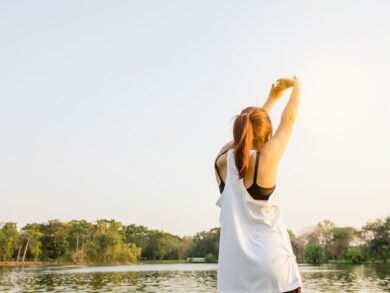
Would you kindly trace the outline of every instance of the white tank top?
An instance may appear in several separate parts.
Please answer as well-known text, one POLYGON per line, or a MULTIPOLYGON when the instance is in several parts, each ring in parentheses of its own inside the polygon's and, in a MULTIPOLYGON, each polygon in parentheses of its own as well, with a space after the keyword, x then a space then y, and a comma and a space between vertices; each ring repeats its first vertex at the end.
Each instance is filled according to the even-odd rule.
POLYGON ((300 286, 303 293, 301 277, 296 260, 296 256, 293 252, 290 239, 282 217, 278 190, 277 186, 267 201, 253 199, 247 191, 242 179, 239 179, 238 171, 235 165, 233 149, 227 151, 227 174, 223 191, 215 204, 221 208, 219 220, 221 228, 219 247, 217 278, 217 288, 220 293, 256 292, 279 293, 292 290, 300 286))

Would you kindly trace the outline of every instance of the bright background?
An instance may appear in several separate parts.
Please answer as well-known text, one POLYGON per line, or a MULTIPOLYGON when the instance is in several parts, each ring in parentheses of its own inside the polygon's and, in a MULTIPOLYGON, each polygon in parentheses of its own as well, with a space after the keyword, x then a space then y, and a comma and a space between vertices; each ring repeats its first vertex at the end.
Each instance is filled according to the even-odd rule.
MULTIPOLYGON (((389 178, 390 158, 389 119, 390 35, 389 1, 169 1, 95 1, 0 1, 0 222, 15 221, 20 229, 24 224, 57 218, 62 220, 107 218, 163 230, 182 236, 219 226, 219 208, 215 204, 219 194, 214 173, 214 160, 219 149, 232 138, 232 117, 248 105, 262 106, 272 83, 278 78, 296 75, 302 80, 301 105, 291 139, 280 165, 277 183, 281 195, 286 226, 296 232, 327 218, 340 226, 349 225, 359 227, 372 219, 388 215, 390 205, 389 178)), ((271 112, 275 130, 291 90, 271 112)))

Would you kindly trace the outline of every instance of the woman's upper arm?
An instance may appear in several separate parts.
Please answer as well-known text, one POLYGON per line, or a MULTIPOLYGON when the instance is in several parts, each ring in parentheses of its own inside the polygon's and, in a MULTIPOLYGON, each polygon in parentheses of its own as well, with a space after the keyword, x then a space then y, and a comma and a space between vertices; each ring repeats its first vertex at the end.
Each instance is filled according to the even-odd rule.
POLYGON ((267 152, 267 157, 272 158, 276 165, 278 164, 288 144, 288 142, 291 136, 292 131, 295 121, 295 116, 294 118, 282 119, 275 133, 269 141, 264 145, 266 154, 267 152))

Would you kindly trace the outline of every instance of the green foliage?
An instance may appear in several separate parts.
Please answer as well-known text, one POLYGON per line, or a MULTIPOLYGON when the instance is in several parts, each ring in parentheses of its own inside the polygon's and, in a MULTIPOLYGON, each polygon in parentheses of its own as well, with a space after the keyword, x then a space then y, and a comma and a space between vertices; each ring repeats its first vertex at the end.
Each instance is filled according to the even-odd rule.
POLYGON ((50 260, 58 259, 64 255, 68 246, 67 238, 68 236, 68 232, 67 225, 56 219, 48 221, 47 223, 40 225, 40 230, 43 234, 41 241, 42 243, 42 248, 44 256, 43 255, 44 259, 52 259, 50 260))
POLYGON ((11 259, 14 253, 17 246, 17 244, 19 240, 19 235, 16 227, 16 223, 12 222, 8 222, 6 223, 1 225, 0 232, 0 258, 2 261, 6 261, 11 259))
POLYGON ((164 258, 168 253, 167 239, 168 237, 163 231, 157 230, 153 230, 149 232, 148 239, 148 243, 144 250, 144 252, 143 256, 147 258, 147 259, 160 260, 164 259, 164 258))
POLYGON ((120 263, 134 263, 138 262, 139 258, 142 249, 138 247, 133 243, 121 243, 118 248, 116 256, 116 261, 120 263))
POLYGON ((67 239, 68 245, 68 252, 76 252, 83 249, 83 247, 85 243, 89 238, 92 225, 92 224, 84 220, 72 220, 67 223, 68 231, 68 235, 67 239))
POLYGON ((215 256, 217 256, 219 251, 220 228, 212 228, 212 229, 208 231, 197 232, 193 240, 193 244, 191 248, 190 249, 189 255, 193 257, 205 257, 208 253, 212 253, 215 256))
MULTIPOLYGON (((64 223, 56 219, 43 224, 35 223, 25 225, 18 233, 15 223, 10 222, 0 225, 0 260, 4 261, 19 260, 44 260, 71 261, 77 263, 94 263, 109 264, 132 263, 140 261, 154 261, 185 260, 189 257, 204 257, 206 262, 218 262, 220 227, 213 228, 208 231, 201 231, 192 236, 179 237, 170 233, 133 224, 126 226, 115 220, 98 219, 94 225, 84 220, 74 220, 64 223)), ((297 236, 291 231, 287 229, 297 260, 313 263, 347 261, 353 263, 360 263, 368 260, 372 261, 379 260, 385 262, 390 258, 390 217, 377 219, 368 223, 360 229, 349 227, 338 227, 328 219, 317 224, 310 232, 297 236)))
POLYGON ((307 245, 307 246, 304 253, 305 260, 310 263, 319 264, 321 261, 321 246, 315 243, 311 243, 307 245))
POLYGON ((292 242, 294 242, 296 240, 296 236, 293 232, 292 230, 288 229, 287 230, 288 234, 291 241, 292 242))
POLYGON ((34 223, 32 224, 27 224, 24 228, 23 226, 21 236, 22 240, 20 244, 21 244, 21 249, 22 247, 26 248, 26 246, 31 257, 36 261, 42 252, 42 244, 41 239, 44 235, 45 234, 41 232, 39 224, 34 223))
POLYGON ((353 247, 348 247, 346 253, 346 259, 355 264, 361 263, 365 261, 365 259, 360 249, 353 247))
POLYGON ((141 249, 132 243, 124 243, 125 235, 124 231, 125 227, 119 222, 112 220, 98 220, 96 224, 92 226, 92 237, 86 244, 85 250, 88 262, 109 264, 107 263, 132 263, 137 262, 141 253, 141 249))
POLYGON ((316 263, 324 261, 330 261, 334 262, 343 260, 347 260, 353 263, 361 263, 368 259, 373 260, 381 260, 385 263, 390 257, 390 217, 385 218, 380 218, 368 223, 360 229, 352 227, 336 227, 333 223, 328 220, 318 223, 312 231, 299 236, 294 241, 293 246, 297 255, 297 259, 302 259, 309 262, 316 263))
POLYGON ((385 264, 390 257, 390 217, 383 219, 379 218, 371 222, 369 222, 362 228, 364 237, 366 241, 366 251, 369 257, 373 259, 381 259, 385 264))
POLYGON ((351 227, 335 227, 333 230, 333 234, 332 241, 329 243, 328 250, 330 253, 330 257, 333 259, 344 259, 348 248, 357 230, 351 227))
POLYGON ((144 251, 148 245, 150 238, 150 230, 146 229, 148 228, 144 226, 138 226, 134 224, 133 224, 126 226, 125 237, 125 242, 128 243, 134 243, 144 251))
POLYGON ((217 261, 217 257, 212 253, 208 253, 207 255, 206 253, 205 260, 208 263, 216 263, 217 261))
POLYGON ((142 248, 142 254, 141 256, 143 260, 164 260, 175 259, 180 260, 186 257, 188 248, 192 242, 192 237, 185 237, 181 238, 175 235, 158 230, 150 230, 143 226, 138 226, 133 224, 126 227, 126 234, 125 232, 126 243, 135 243, 137 246, 142 248))

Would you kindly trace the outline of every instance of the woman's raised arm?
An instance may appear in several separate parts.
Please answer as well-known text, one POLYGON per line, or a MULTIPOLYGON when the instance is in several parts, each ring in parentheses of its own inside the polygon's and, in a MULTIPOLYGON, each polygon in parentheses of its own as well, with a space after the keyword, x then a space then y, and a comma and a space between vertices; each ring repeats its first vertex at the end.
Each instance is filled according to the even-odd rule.
POLYGON ((278 163, 288 143, 292 131, 299 106, 300 100, 300 82, 295 75, 293 79, 282 78, 278 80, 283 81, 284 87, 288 88, 292 86, 293 88, 290 98, 285 107, 282 113, 281 119, 278 127, 271 139, 266 143, 265 148, 267 152, 274 162, 278 163))

